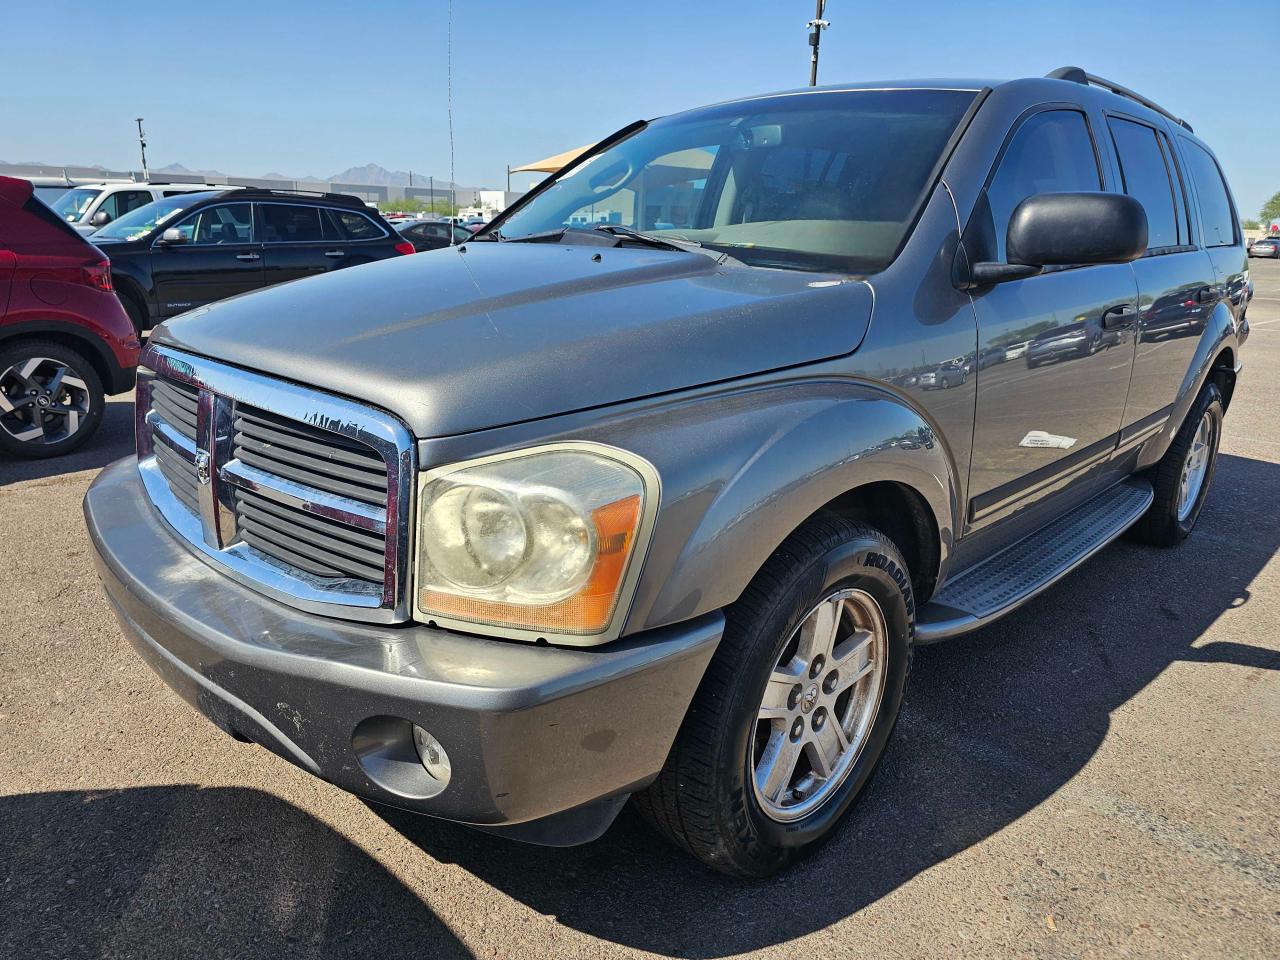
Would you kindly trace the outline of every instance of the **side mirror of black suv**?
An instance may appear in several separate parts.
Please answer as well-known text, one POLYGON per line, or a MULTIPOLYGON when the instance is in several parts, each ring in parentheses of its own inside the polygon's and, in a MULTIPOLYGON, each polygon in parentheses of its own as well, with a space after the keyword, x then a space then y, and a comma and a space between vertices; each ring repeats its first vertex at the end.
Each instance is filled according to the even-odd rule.
POLYGON ((1018 204, 1010 218, 1006 242, 1007 263, 981 262, 973 266, 973 279, 976 284, 990 284, 1031 276, 1048 266, 1129 262, 1141 256, 1147 247, 1148 225, 1145 211, 1138 199, 1125 195, 1097 192, 1036 194, 1018 204))

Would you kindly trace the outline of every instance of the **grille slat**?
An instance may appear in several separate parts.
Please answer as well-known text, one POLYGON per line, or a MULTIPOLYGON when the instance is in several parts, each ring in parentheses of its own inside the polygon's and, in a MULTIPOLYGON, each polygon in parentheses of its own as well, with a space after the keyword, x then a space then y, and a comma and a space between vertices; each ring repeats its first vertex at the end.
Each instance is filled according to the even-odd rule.
POLYGON ((378 552, 384 550, 385 538, 380 534, 368 533, 340 522, 306 512, 245 490, 240 490, 237 494, 241 505, 346 541, 355 546, 378 552))
POLYGON ((273 530, 294 540, 302 541, 333 555, 334 565, 339 557, 381 571, 383 556, 381 551, 368 549, 314 528, 294 517, 284 517, 266 512, 242 497, 238 505, 237 520, 239 529, 246 530, 265 528, 273 530))
POLYGON ((189 439, 194 439, 196 435, 198 411, 198 393, 187 385, 161 380, 153 381, 151 396, 151 406, 165 421, 189 439))
POLYGON ((276 475, 313 488, 375 505, 386 506, 386 491, 374 491, 367 487, 293 466, 274 457, 261 456, 258 452, 236 445, 234 455, 245 463, 276 475))
POLYGON ((199 484, 194 465, 189 464, 162 444, 156 444, 155 449, 157 465, 164 476, 173 494, 189 509, 195 514, 199 516, 198 488, 199 484))
POLYGON ((252 437, 255 443, 268 444, 343 464, 364 468, 365 473, 377 473, 385 482, 385 466, 380 458, 371 453, 326 444, 300 435, 296 432, 283 430, 251 417, 241 415, 236 418, 234 426, 245 438, 252 437))

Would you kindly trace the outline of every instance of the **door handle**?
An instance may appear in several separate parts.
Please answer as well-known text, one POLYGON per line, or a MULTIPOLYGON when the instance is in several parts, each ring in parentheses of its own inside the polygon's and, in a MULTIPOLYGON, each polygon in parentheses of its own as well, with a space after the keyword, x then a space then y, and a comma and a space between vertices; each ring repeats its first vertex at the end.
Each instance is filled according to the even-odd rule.
POLYGON ((256 253, 242 253, 236 255, 236 259, 242 261, 256 261, 260 259, 260 255, 256 253))
POLYGON ((1104 329, 1113 329, 1128 326, 1137 316, 1137 311, 1133 305, 1126 303, 1109 308, 1102 314, 1102 325, 1104 329))
POLYGON ((1194 298, 1196 302, 1203 303, 1217 299, 1217 288, 1210 285, 1206 285, 1195 291, 1194 298))
POLYGON ((338 258, 344 256, 345 251, 341 250, 333 250, 329 251, 325 251, 324 256, 332 258, 338 258))

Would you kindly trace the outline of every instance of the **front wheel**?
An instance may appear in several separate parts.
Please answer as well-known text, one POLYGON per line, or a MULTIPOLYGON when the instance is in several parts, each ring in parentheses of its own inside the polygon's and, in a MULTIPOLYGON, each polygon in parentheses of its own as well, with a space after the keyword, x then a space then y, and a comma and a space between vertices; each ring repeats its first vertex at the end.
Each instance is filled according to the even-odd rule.
POLYGON ((914 610, 909 574, 897 547, 879 531, 832 514, 819 514, 786 540, 726 614, 726 629, 658 781, 635 798, 640 811, 669 838, 716 870, 739 876, 764 877, 789 865, 825 841, 861 794, 882 757, 900 709, 910 658, 914 610))

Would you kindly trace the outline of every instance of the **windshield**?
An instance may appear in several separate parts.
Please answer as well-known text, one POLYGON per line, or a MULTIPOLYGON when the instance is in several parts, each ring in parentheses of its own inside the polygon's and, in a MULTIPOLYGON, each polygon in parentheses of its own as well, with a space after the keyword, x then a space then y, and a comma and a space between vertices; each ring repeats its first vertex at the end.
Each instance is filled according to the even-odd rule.
POLYGON ((52 209, 67 222, 78 222, 94 200, 103 191, 93 188, 76 188, 68 191, 52 204, 52 209))
POLYGON ((881 270, 893 260, 914 220, 940 155, 976 93, 944 90, 867 90, 780 96, 722 105, 658 120, 566 173, 497 226, 505 240, 567 228, 593 228, 602 224, 630 227, 658 237, 693 240, 752 265, 865 274, 881 270))
POLYGON ((127 213, 96 231, 91 237, 95 243, 102 239, 115 240, 135 240, 145 236, 158 226, 166 222, 196 201, 210 194, 188 193, 152 202, 127 213))

